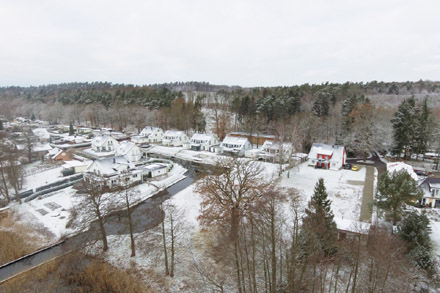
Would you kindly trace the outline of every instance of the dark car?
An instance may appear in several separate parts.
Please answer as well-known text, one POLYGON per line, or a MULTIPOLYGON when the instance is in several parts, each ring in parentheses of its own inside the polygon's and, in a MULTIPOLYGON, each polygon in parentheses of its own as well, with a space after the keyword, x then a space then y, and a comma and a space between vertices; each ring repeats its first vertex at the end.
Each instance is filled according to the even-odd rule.
POLYGON ((415 173, 419 176, 427 176, 429 175, 425 172, 421 170, 420 170, 415 173))
POLYGON ((345 164, 344 167, 345 170, 351 170, 352 166, 352 164, 348 163, 349 164, 345 164))

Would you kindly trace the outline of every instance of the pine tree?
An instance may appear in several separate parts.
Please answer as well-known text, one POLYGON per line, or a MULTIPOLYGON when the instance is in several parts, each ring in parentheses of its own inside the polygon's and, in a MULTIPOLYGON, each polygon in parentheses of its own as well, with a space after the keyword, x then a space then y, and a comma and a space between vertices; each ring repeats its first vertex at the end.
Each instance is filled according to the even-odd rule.
POLYGON ((1 130, 5 129, 3 127, 3 122, 4 121, 0 120, 0 130, 1 130))
POLYGON ((417 188, 417 184, 410 175, 404 170, 400 170, 402 171, 390 173, 386 172, 381 177, 378 184, 378 189, 375 204, 380 208, 384 209, 388 214, 388 218, 392 220, 394 226, 400 220, 402 209, 404 204, 411 204, 422 197, 422 191, 417 188))
POLYGON ((316 116, 320 117, 327 116, 329 113, 329 103, 328 94, 326 93, 322 93, 322 92, 317 95, 317 96, 312 107, 312 111, 316 116))
POLYGON ((337 239, 337 228, 333 218, 334 218, 331 208, 331 202, 328 197, 324 183, 324 179, 320 178, 315 187, 314 194, 308 204, 308 207, 305 211, 306 214, 303 219, 302 234, 304 245, 304 249, 310 253, 311 252, 316 255, 321 254, 325 256, 331 255, 335 253, 337 249, 336 243, 337 239))
POLYGON ((394 141, 393 154, 400 156, 403 151, 405 158, 410 154, 413 144, 415 137, 415 130, 416 108, 414 96, 410 98, 406 99, 399 105, 398 109, 393 118, 391 122, 393 126, 393 135, 394 141))
POLYGON ((425 98, 422 103, 418 109, 417 114, 415 128, 414 150, 418 154, 423 154, 427 151, 428 143, 430 135, 430 126, 429 128, 430 120, 430 111, 428 105, 427 98, 425 98))
POLYGON ((428 217, 424 213, 420 214, 416 212, 411 212, 404 218, 402 222, 399 226, 398 236, 407 243, 408 254, 416 261, 421 268, 427 269, 431 269, 433 265, 432 257, 431 253, 433 247, 430 238, 431 229, 429 225, 429 221, 428 217))
POLYGON ((73 122, 70 122, 69 127, 69 134, 70 136, 74 135, 74 129, 72 123, 73 122))

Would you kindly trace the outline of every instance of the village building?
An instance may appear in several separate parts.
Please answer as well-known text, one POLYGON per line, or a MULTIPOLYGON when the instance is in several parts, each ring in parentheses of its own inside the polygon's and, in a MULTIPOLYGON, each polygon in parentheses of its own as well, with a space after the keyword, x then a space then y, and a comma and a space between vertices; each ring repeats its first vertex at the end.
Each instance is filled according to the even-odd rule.
POLYGON ((98 136, 92 139, 91 145, 93 151, 98 153, 103 152, 114 153, 119 143, 117 140, 112 137, 108 135, 103 135, 105 136, 98 136))
POLYGON ((209 151, 211 146, 218 145, 219 141, 216 135, 214 134, 206 134, 196 133, 191 137, 190 142, 191 150, 198 151, 209 151))
POLYGON ((72 160, 70 153, 69 153, 65 150, 57 148, 52 148, 54 149, 49 150, 46 156, 51 162, 63 162, 67 161, 72 160))
POLYGON ((152 163, 154 164, 145 165, 139 168, 142 170, 142 174, 144 179, 147 178, 155 178, 155 177, 167 174, 168 170, 168 165, 163 163, 152 163))
POLYGON ((278 162, 282 161, 284 162, 288 161, 290 154, 291 156, 292 150, 292 146, 290 143, 284 142, 283 143, 271 141, 272 140, 266 140, 263 145, 259 154, 259 158, 266 161, 274 162, 278 162))
POLYGON ((423 197, 420 201, 420 205, 427 207, 438 208, 440 208, 440 178, 430 177, 426 177, 422 182, 419 186, 419 187, 423 192, 423 197))
POLYGON ((116 148, 116 156, 124 156, 131 162, 137 162, 141 160, 142 154, 138 146, 132 142, 122 141, 116 148))
POLYGON ((90 165, 91 165, 92 161, 87 161, 69 160, 71 161, 67 161, 62 165, 62 169, 63 168, 61 172, 63 176, 66 176, 79 173, 84 173, 90 165))
POLYGON ((32 130, 33 134, 37 137, 40 142, 49 142, 50 138, 50 134, 46 128, 35 128, 33 129, 32 130))
POLYGON ((116 186, 123 186, 127 184, 132 184, 137 183, 142 181, 141 171, 136 169, 134 165, 127 158, 123 156, 117 156, 115 157, 103 158, 95 161, 87 168, 84 174, 84 180, 88 182, 94 182, 107 187, 112 188, 116 186))
POLYGON ((247 138, 240 137, 226 136, 224 140, 222 142, 220 146, 222 147, 222 152, 228 154, 230 154, 236 156, 244 156, 247 150, 253 149, 251 144, 247 138))
POLYGON ((162 140, 164 133, 162 129, 157 127, 146 126, 138 135, 131 137, 131 141, 137 144, 152 143, 158 143, 162 142, 162 140))
POLYGON ((346 152, 344 146, 336 145, 330 145, 326 144, 314 143, 311 148, 308 157, 308 165, 316 168, 320 168, 334 170, 338 170, 344 166, 346 162, 346 156, 347 158, 346 152))
POLYGON ((175 147, 179 146, 183 146, 183 144, 188 142, 189 140, 188 136, 182 131, 171 130, 167 130, 164 134, 163 136, 162 143, 164 146, 175 146, 175 147))

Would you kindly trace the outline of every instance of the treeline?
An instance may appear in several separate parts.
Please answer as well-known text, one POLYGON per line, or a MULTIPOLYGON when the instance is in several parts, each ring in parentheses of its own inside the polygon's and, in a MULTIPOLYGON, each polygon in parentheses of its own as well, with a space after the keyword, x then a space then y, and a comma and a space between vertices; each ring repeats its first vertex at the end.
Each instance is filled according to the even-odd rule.
POLYGON ((379 82, 375 81, 364 83, 352 83, 348 82, 343 84, 332 83, 314 84, 306 84, 288 87, 265 87, 243 88, 236 86, 212 85, 206 82, 179 82, 138 86, 127 84, 114 84, 106 82, 68 83, 26 87, 19 87, 13 86, 0 88, 0 99, 15 98, 20 98, 30 102, 35 101, 46 103, 60 102, 64 104, 86 104, 99 103, 107 107, 120 103, 125 104, 135 104, 154 108, 170 105, 171 101, 178 97, 182 97, 182 92, 214 92, 232 97, 234 108, 238 111, 237 99, 246 98, 257 103, 255 111, 266 112, 269 118, 273 116, 273 112, 287 105, 292 112, 292 107, 297 110, 296 106, 290 104, 297 104, 296 99, 304 100, 317 99, 324 100, 333 105, 344 98, 354 94, 363 95, 378 94, 417 94, 440 93, 440 82, 420 81, 414 82, 379 82))

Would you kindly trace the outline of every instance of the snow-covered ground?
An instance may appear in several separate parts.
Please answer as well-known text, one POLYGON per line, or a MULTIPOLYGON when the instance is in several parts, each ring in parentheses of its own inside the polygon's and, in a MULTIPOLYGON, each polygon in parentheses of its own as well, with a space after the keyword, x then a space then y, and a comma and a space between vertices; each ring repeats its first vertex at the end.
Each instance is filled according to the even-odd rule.
MULTIPOLYGON (((13 203, 10 208, 20 214, 24 220, 30 225, 42 224, 49 231, 54 235, 54 240, 58 239, 64 235, 76 232, 66 227, 70 214, 69 209, 73 207, 77 198, 74 196, 76 191, 71 187, 65 189, 49 194, 40 199, 38 198, 21 204, 13 203)), ((166 177, 162 177, 156 180, 151 181, 151 184, 147 183, 143 183, 132 188, 131 197, 131 204, 134 205, 139 202, 143 201, 169 186, 185 178, 184 173, 188 170, 175 163, 173 167, 166 177)), ((124 198, 115 198, 123 207, 124 198)), ((43 179, 42 175, 38 175, 43 179)), ((47 171, 40 173, 47 173, 47 171)), ((37 176, 38 174, 33 175, 37 176)))
POLYGON ((169 147, 156 145, 147 150, 152 153, 168 157, 175 157, 184 160, 196 162, 200 162, 213 165, 219 160, 217 159, 225 157, 217 154, 205 151, 197 151, 187 150, 182 147, 169 147))
POLYGON ((62 167, 60 166, 61 167, 56 167, 42 171, 40 170, 39 172, 33 171, 35 172, 28 172, 31 174, 24 178, 24 181, 22 189, 23 190, 33 189, 38 187, 64 179, 67 177, 63 177, 61 173, 62 167))
POLYGON ((360 208, 362 200, 366 171, 365 167, 361 166, 359 171, 343 170, 338 171, 321 169, 315 169, 307 165, 307 163, 303 163, 290 170, 290 178, 287 178, 287 171, 282 174, 281 186, 295 188, 300 193, 303 203, 307 204, 313 194, 315 186, 319 178, 323 178, 329 197, 332 202, 332 209, 335 216, 342 219, 346 218, 355 221, 359 220, 360 214, 360 208))

